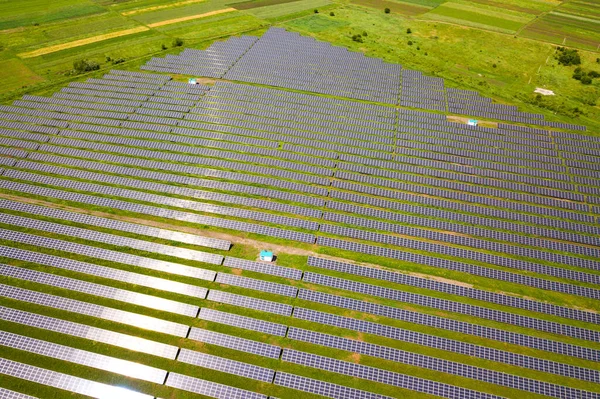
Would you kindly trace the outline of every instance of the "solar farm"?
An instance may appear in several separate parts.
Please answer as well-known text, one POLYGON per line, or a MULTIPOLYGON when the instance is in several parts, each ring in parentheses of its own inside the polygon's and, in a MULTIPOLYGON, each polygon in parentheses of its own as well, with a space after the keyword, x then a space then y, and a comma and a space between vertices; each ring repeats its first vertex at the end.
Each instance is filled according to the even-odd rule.
POLYGON ((444 80, 279 28, 271 28, 261 36, 241 36, 214 43, 205 50, 185 49, 179 54, 149 59, 139 71, 113 70, 101 77, 71 83, 48 96, 28 95, 0 108, 0 399, 50 398, 399 399, 600 398, 600 137, 581 125, 549 121, 541 114, 524 112, 471 91, 445 87, 444 80), (451 121, 448 113, 491 120, 476 126, 451 121), (275 262, 259 261, 258 253, 265 248, 275 251, 275 262), (203 78, 206 84, 188 84, 189 77, 203 78))

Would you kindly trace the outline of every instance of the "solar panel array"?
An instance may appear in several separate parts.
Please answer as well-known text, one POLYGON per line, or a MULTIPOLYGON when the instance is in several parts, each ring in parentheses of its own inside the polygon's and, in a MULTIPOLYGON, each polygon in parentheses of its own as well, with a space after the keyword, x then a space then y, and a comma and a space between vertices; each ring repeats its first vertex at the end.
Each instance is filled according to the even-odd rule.
MULTIPOLYGON (((150 62, 143 68, 297 89, 303 92, 221 81, 208 85, 191 85, 160 74, 114 70, 100 78, 72 83, 51 97, 29 96, 0 108, 0 225, 1 295, 0 320, 20 332, 0 331, 0 344, 13 349, 166 385, 176 394, 178 390, 219 398, 272 398, 271 391, 284 398, 299 390, 335 398, 386 398, 384 385, 450 398, 493 398, 503 388, 511 398, 525 391, 557 398, 596 398, 599 393, 586 391, 574 379, 599 383, 599 320, 593 301, 600 298, 600 226, 600 138, 501 122, 496 128, 450 123, 442 112, 452 111, 535 125, 581 130, 580 126, 543 121, 543 117, 493 102, 475 92, 446 88, 441 80, 272 27, 261 39, 244 36, 150 62), (275 263, 224 256, 237 235, 253 246, 273 236, 283 256, 275 263), (306 268, 286 253, 286 240, 295 241, 297 254, 322 253, 337 256, 309 256, 306 268), (80 347, 84 339, 107 346, 116 357, 80 347), (349 352, 372 357, 369 364, 339 360, 349 352), (133 363, 119 353, 126 350, 152 355, 133 363), (172 372, 173 361, 189 364, 190 376, 172 372), (260 393, 239 389, 253 379, 260 393), (152 356, 163 357, 160 369, 152 368, 152 356), (299 365, 291 375, 281 361, 299 365), (181 348, 170 344, 174 336, 182 342, 181 348), (373 344, 383 337, 390 346, 373 344), (348 339, 366 333, 369 339, 348 339)), ((11 377, 34 381, 26 368, 16 367, 11 377)), ((78 390, 75 380, 66 389, 89 396, 94 390, 78 390)))
POLYGON ((215 42, 205 50, 200 50, 186 49, 178 55, 168 55, 164 58, 153 58, 140 68, 143 70, 190 75, 206 76, 216 78, 221 78, 230 67, 256 42, 258 38, 251 36, 242 36, 240 37, 234 37, 222 42, 215 42))
POLYGON ((151 399, 153 396, 140 393, 116 386, 109 385, 77 377, 6 359, 0 359, 0 374, 53 387, 70 392, 92 397, 116 397, 126 399, 151 399))

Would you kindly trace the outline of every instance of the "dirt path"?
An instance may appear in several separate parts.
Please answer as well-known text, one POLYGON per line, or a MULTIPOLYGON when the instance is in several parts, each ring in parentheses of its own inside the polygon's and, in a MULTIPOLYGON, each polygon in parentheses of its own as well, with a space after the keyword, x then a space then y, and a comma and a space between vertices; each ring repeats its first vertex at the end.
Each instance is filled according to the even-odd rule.
POLYGON ((183 22, 191 20, 203 18, 214 15, 236 11, 234 8, 224 8, 226 9, 217 10, 201 14, 193 15, 180 18, 162 21, 150 24, 148 24, 148 27, 153 28, 176 23, 183 22))
POLYGON ((69 42, 47 47, 25 53, 17 54, 21 58, 31 58, 55 52, 67 49, 85 45, 118 37, 141 32, 149 30, 149 28, 145 26, 141 26, 134 28, 91 37, 84 39, 69 42))
POLYGON ((162 5, 144 8, 137 9, 129 11, 124 12, 120 13, 125 16, 133 15, 143 13, 160 10, 170 8, 197 3, 203 2, 207 0, 186 0, 188 1, 183 1, 166 5, 162 5))

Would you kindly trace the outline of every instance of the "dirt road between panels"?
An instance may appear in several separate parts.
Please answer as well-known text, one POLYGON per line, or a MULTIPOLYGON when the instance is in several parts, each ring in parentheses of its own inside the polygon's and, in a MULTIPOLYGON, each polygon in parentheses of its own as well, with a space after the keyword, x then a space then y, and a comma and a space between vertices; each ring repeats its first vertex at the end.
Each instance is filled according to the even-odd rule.
POLYGON ((55 52, 67 49, 81 46, 118 37, 141 32, 149 30, 149 28, 145 26, 140 26, 135 28, 113 32, 111 33, 95 36, 79 40, 46 47, 29 52, 17 54, 21 58, 31 58, 55 52))
POLYGON ((232 8, 227 8, 200 14, 188 16, 175 19, 167 20, 154 23, 147 25, 152 28, 173 24, 188 21, 190 20, 199 19, 228 12, 237 11, 236 9, 232 8))

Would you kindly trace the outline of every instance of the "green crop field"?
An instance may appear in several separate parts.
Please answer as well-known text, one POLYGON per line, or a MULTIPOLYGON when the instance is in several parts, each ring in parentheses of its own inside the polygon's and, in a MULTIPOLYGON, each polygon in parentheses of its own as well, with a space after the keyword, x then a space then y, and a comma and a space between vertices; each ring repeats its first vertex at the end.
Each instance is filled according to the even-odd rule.
POLYGON ((463 399, 476 393, 480 399, 565 399, 600 396, 600 76, 600 10, 600 3, 590 0, 87 0, 28 1, 0 0, 0 283, 0 398, 221 399, 463 399), (561 65, 559 45, 577 55, 579 63, 561 65), (262 249, 275 253, 274 262, 259 261, 262 249), (554 95, 537 94, 539 88, 553 91, 554 95), (464 125, 476 117, 479 127, 464 125))

